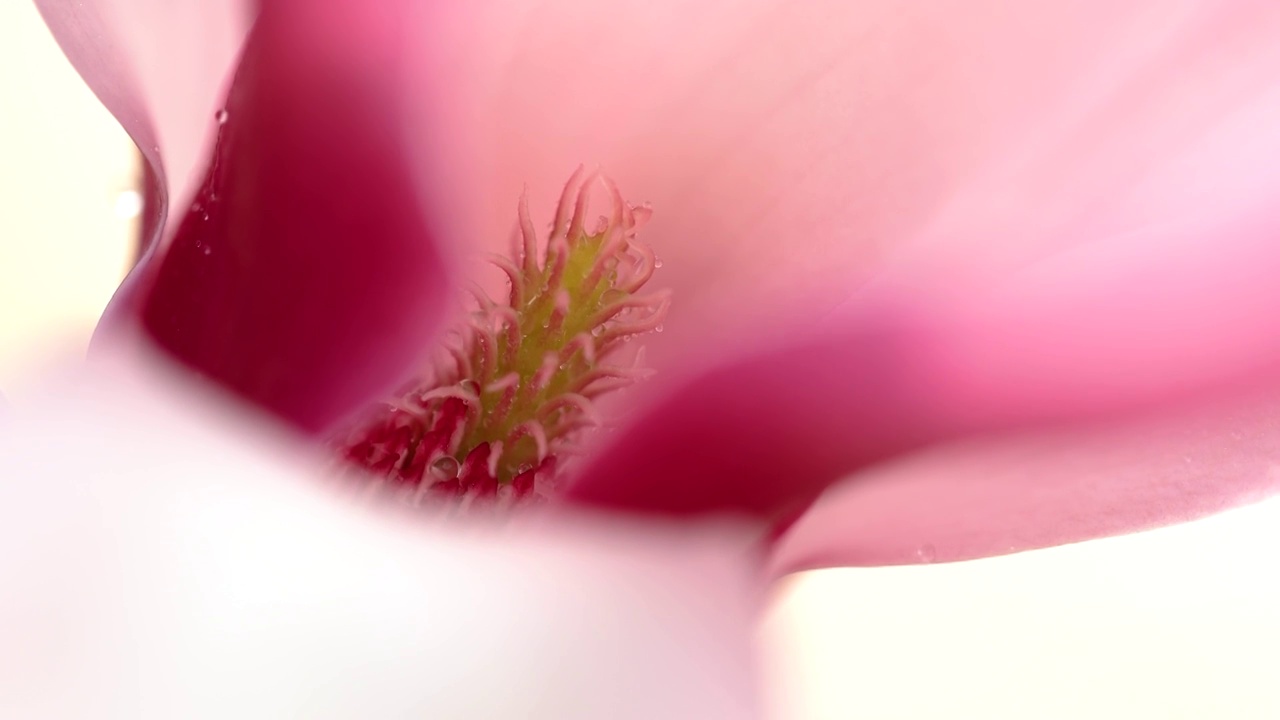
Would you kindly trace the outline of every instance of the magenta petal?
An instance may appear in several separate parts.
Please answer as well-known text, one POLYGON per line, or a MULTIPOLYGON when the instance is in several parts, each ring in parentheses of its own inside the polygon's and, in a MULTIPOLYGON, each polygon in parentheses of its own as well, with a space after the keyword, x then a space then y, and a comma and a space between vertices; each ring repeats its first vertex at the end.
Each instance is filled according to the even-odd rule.
POLYGON ((316 3, 273 3, 265 7, 247 45, 229 95, 209 172, 169 247, 143 311, 146 327, 159 343, 190 366, 308 430, 319 431, 396 382, 430 347, 451 286, 446 257, 420 203, 399 117, 404 67, 400 35, 402 4, 343 1, 316 3))
POLYGON ((776 519, 803 508, 830 483, 853 469, 921 444, 955 428, 940 426, 920 391, 914 358, 925 350, 918 324, 893 311, 868 312, 840 333, 745 357, 676 383, 677 389, 646 409, 615 443, 603 449, 566 490, 571 500, 676 514, 729 510, 776 519))

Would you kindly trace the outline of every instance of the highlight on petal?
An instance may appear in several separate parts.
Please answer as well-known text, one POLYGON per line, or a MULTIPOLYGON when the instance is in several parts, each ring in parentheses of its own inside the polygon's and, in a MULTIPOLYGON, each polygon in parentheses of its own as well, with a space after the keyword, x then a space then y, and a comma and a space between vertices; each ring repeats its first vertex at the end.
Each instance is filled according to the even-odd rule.
POLYGON ((457 206, 473 238, 505 238, 506 203, 528 183, 535 207, 548 207, 565 167, 598 161, 630 192, 656 208, 649 232, 680 310, 650 347, 655 368, 679 365, 687 347, 735 336, 747 326, 769 332, 839 302, 883 272, 923 285, 1014 270, 1072 245, 1168 221, 1171 210, 1221 210, 1220 194, 1265 187, 1276 166, 1274 119, 1238 124, 1275 90, 1273 79, 1280 68, 1280 8, 1271 4, 1179 1, 1036 3, 960 0, 919 6, 888 2, 628 0, 593 5, 563 0, 510 0, 472 5, 431 4, 418 24, 423 66, 450 80, 419 94, 421 116, 451 128, 424 141, 448 147, 477 198, 457 206))
POLYGON ((265 5, 246 47, 225 107, 218 114, 219 132, 206 177, 162 259, 141 312, 147 330, 160 345, 194 369, 309 431, 319 431, 393 386, 429 351, 452 288, 451 254, 419 193, 414 159, 408 156, 401 112, 405 66, 402 2, 331 1, 302 3, 276 2, 265 5))
POLYGON ((304 451, 281 436, 277 428, 173 379, 173 368, 100 366, 55 375, 37 390, 14 394, 14 412, 0 437, 0 569, 10 591, 0 593, 0 713, 7 717, 509 717, 552 718, 757 717, 751 644, 756 601, 744 538, 732 526, 676 527, 559 517, 553 528, 526 525, 499 532, 473 527, 461 534, 341 501, 325 493, 304 451))

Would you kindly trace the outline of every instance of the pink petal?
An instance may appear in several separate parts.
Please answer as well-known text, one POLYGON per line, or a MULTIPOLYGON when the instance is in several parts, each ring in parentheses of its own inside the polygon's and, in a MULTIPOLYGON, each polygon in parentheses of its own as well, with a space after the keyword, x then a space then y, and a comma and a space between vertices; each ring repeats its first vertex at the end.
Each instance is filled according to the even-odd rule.
MULTIPOLYGON (((1276 222, 1264 213, 1213 227, 1234 240, 1220 253, 1209 252, 1217 235, 1192 226, 1156 237, 1163 254, 1153 253, 1153 236, 1123 237, 1040 272, 1027 272, 991 289, 972 288, 969 296, 892 304, 889 292, 867 293, 816 338, 750 354, 735 362, 710 365, 675 381, 585 469, 569 496, 589 502, 683 514, 731 508, 782 521, 806 507, 827 485, 892 456, 960 435, 1015 429, 1034 424, 1089 421, 1198 403, 1226 391, 1275 385, 1280 364, 1280 334, 1270 321, 1280 295, 1268 269, 1277 266, 1276 222)), ((1271 477, 1253 471, 1216 485, 1168 517, 1185 517, 1272 490, 1271 477)), ((1090 534, 1090 516, 1064 506, 1065 517, 1053 532, 1077 539, 1090 534)), ((866 543, 855 527, 848 538, 836 532, 810 538, 833 547, 805 547, 805 554, 839 553, 847 542, 866 543)), ((1132 474, 1113 479, 1115 497, 1144 497, 1144 475, 1132 474)), ((1131 507, 1132 529, 1150 524, 1151 508, 1138 502, 1131 507)), ((1028 487, 1009 485, 1011 503, 1028 487)), ((1097 494, 1082 477, 1084 494, 1097 494)))
MULTIPOLYGON (((451 129, 429 139, 451 153, 476 197, 457 208, 476 242, 500 245, 512 225, 514 201, 526 182, 544 218, 567 172, 578 163, 600 163, 632 199, 653 201, 656 214, 646 233, 665 262, 655 282, 676 289, 666 334, 650 341, 658 365, 676 365, 690 346, 706 345, 749 328, 767 335, 778 322, 813 317, 889 266, 894 276, 937 281, 1015 267, 1076 242, 1166 216, 1169 208, 1213 190, 1196 168, 1223 169, 1223 156, 1193 159, 1227 118, 1270 87, 1276 64, 1276 8, 1268 3, 1144 2, 1011 3, 999 1, 932 3, 926 8, 890 2, 622 1, 594 3, 512 1, 433 7, 420 25, 422 63, 454 81, 421 94, 424 116, 451 129), (1184 161, 1176 178, 1161 163, 1184 161)), ((1271 163, 1254 156, 1249 164, 1251 182, 1271 163)))
POLYGON ((501 238, 509 216, 502 208, 526 181, 548 197, 566 167, 599 159, 630 194, 657 206, 651 234, 678 297, 659 349, 669 358, 715 355, 707 346, 750 316, 766 348, 778 346, 767 319, 807 304, 809 315, 843 298, 850 321, 827 339, 772 350, 678 379, 585 473, 571 494, 582 500, 676 512, 731 508, 777 517, 800 508, 827 484, 873 461, 956 434, 1045 421, 1103 416, 1265 375, 1280 351, 1266 311, 1278 300, 1265 268, 1274 267, 1272 201, 1280 155, 1275 77, 1280 68, 1280 10, 1269 4, 957 3, 916 12, 895 3, 761 3, 718 6, 705 3, 509 4, 491 13, 466 11, 437 26, 468 26, 464 43, 430 36, 428 61, 458 69, 452 104, 434 111, 454 119, 448 138, 488 195, 473 208, 475 236, 501 238), (907 318, 888 311, 904 294, 921 296, 907 318))
POLYGON ((741 356, 732 362, 715 364, 653 388, 656 395, 616 436, 599 448, 565 492, 571 500, 616 507, 683 515, 716 511, 736 511, 776 520, 804 508, 829 484, 853 470, 958 431, 955 420, 939 412, 922 386, 915 357, 929 348, 926 327, 904 312, 884 307, 823 336, 741 356))
POLYGON ((1280 295, 1270 269, 1279 266, 1280 219, 1267 209, 1227 223, 1118 238, 1021 274, 997 286, 908 311, 873 305, 868 292, 819 340, 797 343, 694 373, 655 403, 589 466, 569 495, 590 502, 679 514, 731 508, 786 521, 831 483, 865 469, 822 501, 783 541, 780 569, 840 562, 901 562, 926 545, 948 560, 1081 539, 1183 520, 1264 496, 1279 487, 1268 467, 1274 413, 1245 419, 1192 416, 1219 439, 1229 431, 1260 433, 1260 448, 1233 445, 1197 476, 1169 478, 1167 458, 1202 452, 1180 423, 1170 420, 1173 436, 1141 436, 1099 450, 1089 425, 1053 437, 1054 447, 1027 454, 1016 439, 956 464, 953 457, 885 472, 866 468, 903 452, 967 433, 1007 430, 1049 422, 1104 420, 1142 412, 1211 413, 1204 400, 1240 389, 1251 392, 1280 383, 1280 330, 1273 319, 1280 295), (1100 455, 1124 461, 1116 472, 1077 465, 1100 455), (1016 470, 1001 473, 1009 449, 1018 454, 1016 470))
POLYGON ((18 399, 0 442, 0 573, 11 591, 0 593, 0 715, 7 717, 303 717, 758 718, 751 647, 756 596, 741 532, 726 526, 675 528, 560 518, 555 528, 525 527, 458 533, 341 501, 322 490, 317 469, 297 461, 307 453, 279 436, 276 429, 172 381, 170 368, 99 367, 58 377, 18 399))
POLYGON ((877 565, 962 560, 1061 544, 1181 522, 1266 497, 1280 489, 1280 394, 1274 390, 1258 396, 1223 401, 1135 421, 1114 421, 1086 427, 1034 431, 950 444, 864 471, 831 490, 785 534, 774 549, 772 572, 777 574, 830 565, 877 565))
POLYGON ((447 270, 448 253, 418 194, 416 159, 410 156, 400 115, 405 67, 402 6, 396 2, 371 7, 362 0, 338 0, 321 3, 272 2, 263 11, 247 46, 225 107, 210 169, 158 268, 155 283, 141 311, 148 331, 163 347, 200 372, 310 431, 319 431, 399 382, 430 350, 452 286, 447 270))
POLYGON ((187 197, 193 190, 214 129, 213 114, 233 59, 243 41, 249 13, 245 0, 35 0, 37 7, 68 58, 88 84, 138 145, 146 164, 148 194, 142 246, 148 250, 160 240, 170 197, 187 197))
POLYGON ((864 471, 827 493, 782 540, 775 568, 781 571, 834 563, 912 562, 918 553, 941 559, 959 559, 1080 540, 1181 521, 1268 496, 1280 489, 1271 466, 1277 454, 1275 387, 1280 387, 1280 327, 1274 319, 1280 296, 1273 269, 1280 266, 1280 221, 1271 202, 1215 222, 1182 225, 1097 243, 1020 274, 994 288, 955 300, 947 313, 951 326, 917 349, 911 372, 929 407, 914 419, 958 431, 1094 417, 1146 408, 1146 419, 1115 418, 1093 426, 995 438, 864 471))

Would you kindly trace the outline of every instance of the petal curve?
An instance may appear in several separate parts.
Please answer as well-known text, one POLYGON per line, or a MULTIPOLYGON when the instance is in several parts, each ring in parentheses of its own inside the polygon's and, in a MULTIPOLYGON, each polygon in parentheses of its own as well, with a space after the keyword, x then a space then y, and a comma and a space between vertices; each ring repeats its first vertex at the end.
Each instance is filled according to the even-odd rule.
POLYGON ((340 0, 322 3, 267 3, 250 37, 221 118, 212 164, 190 209, 181 220, 142 312, 146 328, 155 340, 188 365, 308 431, 318 432, 398 383, 429 350, 451 293, 450 255, 420 198, 413 164, 408 156, 401 111, 406 63, 402 25, 405 2, 370 5, 359 0, 340 0))
MULTIPOLYGON (((1059 275, 1035 272, 967 297, 894 304, 866 293, 851 313, 835 318, 819 338, 785 344, 695 372, 675 383, 589 465, 569 497, 603 504, 672 513, 738 510, 779 520, 801 510, 830 483, 895 455, 958 436, 1015 430, 1035 425, 1091 422, 1190 407, 1226 394, 1273 386, 1280 374, 1280 324, 1268 321, 1280 298, 1270 270, 1280 259, 1272 239, 1280 234, 1280 219, 1266 207, 1232 225, 1215 224, 1236 240, 1215 257, 1201 228, 1183 228, 1154 238, 1168 253, 1157 262, 1151 259, 1152 238, 1144 236, 1100 244, 1106 252, 1086 254, 1059 275)), ((1221 497, 1200 497, 1208 507, 1270 484, 1269 478, 1255 473, 1249 483, 1223 485, 1221 497)), ((1131 492, 1119 482, 1114 491, 1121 497, 1131 492)))
POLYGON ((1270 497, 1280 490, 1280 394, 1273 389, 1138 420, 1101 422, 1092 426, 1031 431, 948 444, 860 473, 828 491, 777 542, 771 562, 773 575, 829 566, 903 564, 956 561, 1015 552, 1143 530, 1189 520, 1270 497))
MULTIPOLYGON (((198 179, 199 163, 212 138, 213 118, 230 67, 247 31, 249 15, 247 0, 35 0, 36 6, 68 59, 137 145, 144 161, 144 211, 139 262, 145 266, 162 238, 171 199, 190 195, 198 179)), ((147 283, 145 267, 132 274, 108 312, 114 314, 136 302, 138 290, 147 283)))

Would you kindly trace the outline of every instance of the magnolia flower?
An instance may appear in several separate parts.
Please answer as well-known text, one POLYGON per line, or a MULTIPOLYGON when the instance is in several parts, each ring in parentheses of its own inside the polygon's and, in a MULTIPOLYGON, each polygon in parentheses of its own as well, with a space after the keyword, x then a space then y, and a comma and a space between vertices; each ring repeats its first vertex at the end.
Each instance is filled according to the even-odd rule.
POLYGON ((103 338, 138 327, 186 365, 318 437, 394 388, 435 350, 469 257, 503 250, 524 187, 531 206, 548 216, 570 168, 598 163, 630 197, 653 204, 645 236, 664 265, 657 282, 672 295, 664 333, 645 338, 654 380, 630 397, 621 430, 592 450, 557 496, 573 502, 667 516, 735 511, 772 528, 774 572, 826 564, 951 560, 1054 544, 1182 520, 1271 490, 1270 395, 1280 343, 1271 328, 1275 163, 1280 10, 1256 3, 945 3, 907 10, 895 3, 501 2, 472 7, 347 0, 263 2, 224 103, 218 85, 241 36, 233 3, 154 6, 143 1, 37 2, 73 63, 140 145, 148 167, 147 250, 104 319, 103 338), (197 160, 200 128, 212 130, 208 161, 197 160))

